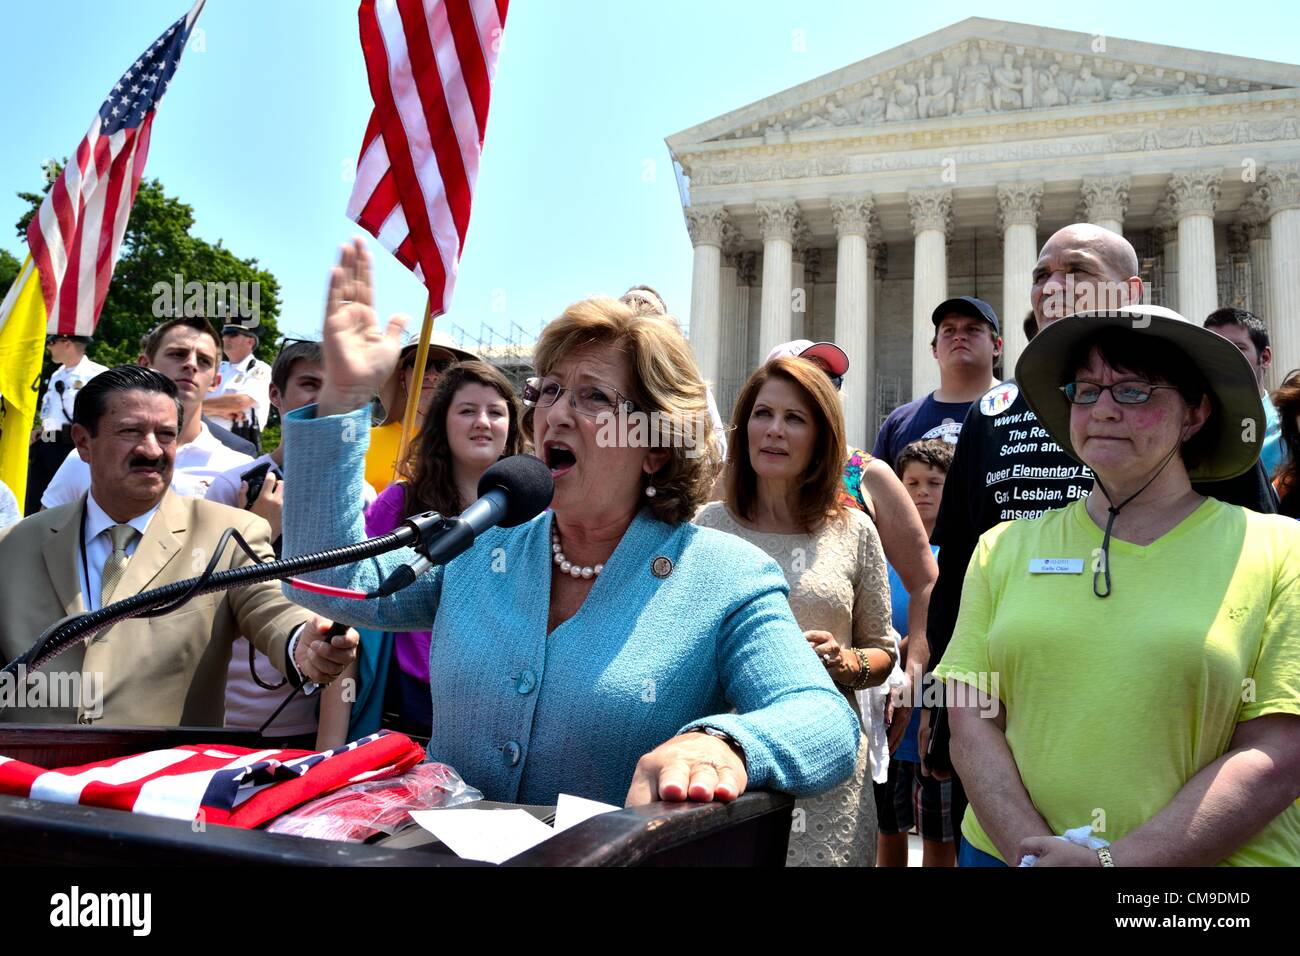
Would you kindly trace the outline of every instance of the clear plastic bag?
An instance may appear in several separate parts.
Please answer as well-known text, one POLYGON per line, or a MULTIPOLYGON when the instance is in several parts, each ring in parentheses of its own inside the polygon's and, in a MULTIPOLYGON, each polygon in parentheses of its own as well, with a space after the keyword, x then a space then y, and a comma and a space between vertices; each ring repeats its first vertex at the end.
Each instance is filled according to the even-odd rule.
POLYGON ((453 807, 483 799, 481 792, 465 783, 455 770, 446 764, 427 761, 398 776, 361 782, 309 802, 275 819, 266 829, 270 832, 322 839, 361 842, 380 833, 393 834, 409 822, 409 811, 453 807))

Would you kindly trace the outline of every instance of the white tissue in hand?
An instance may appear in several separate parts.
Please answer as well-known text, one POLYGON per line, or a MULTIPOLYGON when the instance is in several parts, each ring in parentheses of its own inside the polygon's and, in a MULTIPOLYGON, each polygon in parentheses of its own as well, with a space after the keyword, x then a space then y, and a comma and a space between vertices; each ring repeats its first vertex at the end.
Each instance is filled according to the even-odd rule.
MULTIPOLYGON (((1092 828, 1088 826, 1082 826, 1068 830, 1055 838, 1067 841, 1087 848, 1094 851, 1109 845, 1108 841, 1094 835, 1092 828)), ((1019 867, 1031 867, 1037 862, 1038 856, 1031 854, 1027 854, 1020 859, 1019 867)))

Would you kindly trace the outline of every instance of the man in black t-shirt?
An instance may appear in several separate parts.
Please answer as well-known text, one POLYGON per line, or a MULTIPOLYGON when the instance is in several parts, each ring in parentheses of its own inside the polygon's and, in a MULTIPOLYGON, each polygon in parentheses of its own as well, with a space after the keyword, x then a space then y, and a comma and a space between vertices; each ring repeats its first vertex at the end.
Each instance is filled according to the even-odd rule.
POLYGON ((993 308, 974 296, 962 296, 942 302, 931 315, 936 330, 931 349, 940 370, 940 387, 933 392, 897 408, 888 416, 877 436, 872 454, 894 469, 899 453, 913 441, 939 438, 955 445, 970 404, 996 383, 992 370, 1003 347, 998 320, 993 308))
MULTIPOLYGON (((1013 381, 1009 380, 988 390, 971 408, 964 423, 947 478, 932 543, 939 546, 939 577, 932 593, 928 622, 931 668, 940 662, 956 624, 966 569, 981 534, 1004 521, 1035 517, 1087 495, 1093 484, 1092 472, 1069 456, 1042 429, 1013 381)), ((1039 329, 1058 319, 1084 311, 1116 308, 1143 301, 1136 252, 1124 237, 1098 226, 1084 223, 1067 226, 1052 235, 1042 249, 1033 273, 1031 301, 1039 329)), ((1228 481, 1195 485, 1199 493, 1260 512, 1276 513, 1276 499, 1258 461, 1255 469, 1228 481)), ((927 754, 928 721, 922 721, 921 746, 924 768, 949 771, 947 728, 939 710, 927 754)), ((959 825, 966 801, 959 785, 953 786, 954 825, 959 825)))

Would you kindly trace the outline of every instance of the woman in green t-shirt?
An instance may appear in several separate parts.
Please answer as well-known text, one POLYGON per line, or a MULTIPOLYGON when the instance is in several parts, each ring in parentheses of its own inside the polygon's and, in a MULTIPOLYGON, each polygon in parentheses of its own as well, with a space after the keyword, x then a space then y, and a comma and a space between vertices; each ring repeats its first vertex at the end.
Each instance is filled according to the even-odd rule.
POLYGON ((1300 865, 1300 597, 1300 524, 1275 515, 1262 515, 1198 495, 1191 482, 1232 478, 1253 466, 1265 433, 1264 412, 1251 369, 1232 343, 1164 308, 1134 305, 1121 312, 1079 314, 1050 324, 1025 348, 1015 377, 1036 417, 1015 440, 1056 444, 1096 474, 1092 494, 1034 520, 1003 523, 982 536, 967 572, 958 624, 936 675, 945 680, 952 707, 953 759, 971 801, 962 828, 961 865, 994 865, 1033 854, 1039 865, 1300 865), (1110 844, 1097 850, 1053 837, 1079 829, 1110 844))

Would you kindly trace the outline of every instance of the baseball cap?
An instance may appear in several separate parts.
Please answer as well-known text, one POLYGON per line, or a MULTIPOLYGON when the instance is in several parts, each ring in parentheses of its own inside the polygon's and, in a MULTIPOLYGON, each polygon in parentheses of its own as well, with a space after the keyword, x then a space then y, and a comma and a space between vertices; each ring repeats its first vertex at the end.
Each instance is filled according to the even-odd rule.
POLYGON ((973 296, 965 295, 949 299, 940 304, 932 313, 932 321, 936 328, 947 315, 954 313, 982 319, 992 326, 995 335, 1000 336, 1000 325, 996 314, 992 307, 986 302, 973 296))
POLYGON ((849 362, 847 355, 839 346, 829 342, 815 342, 805 339, 787 342, 777 346, 768 354, 766 362, 770 362, 777 358, 788 356, 808 359, 819 358, 826 362, 830 375, 843 376, 848 372, 849 362))

